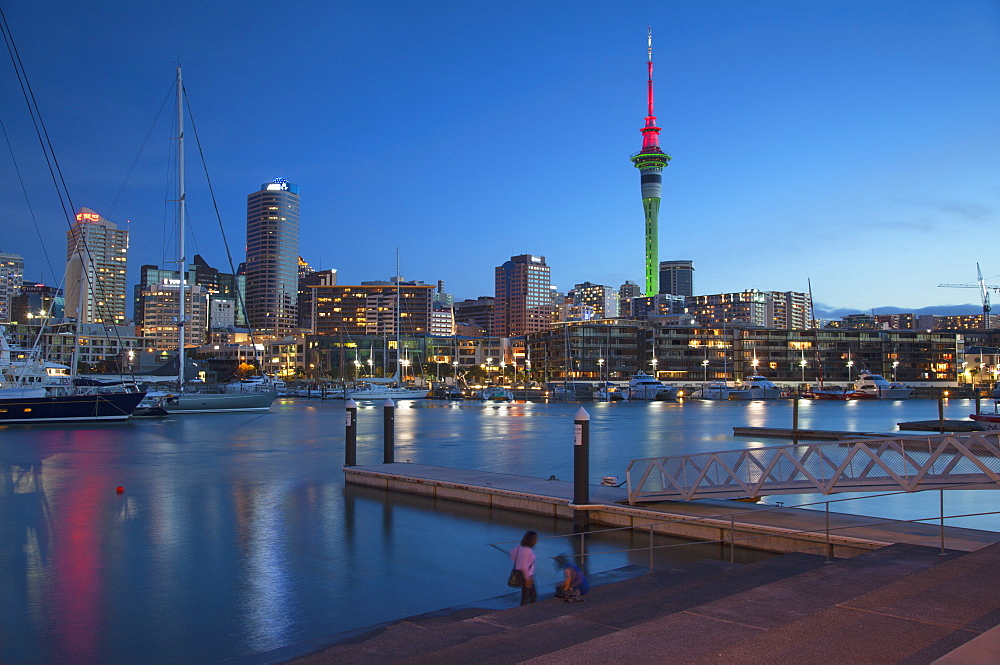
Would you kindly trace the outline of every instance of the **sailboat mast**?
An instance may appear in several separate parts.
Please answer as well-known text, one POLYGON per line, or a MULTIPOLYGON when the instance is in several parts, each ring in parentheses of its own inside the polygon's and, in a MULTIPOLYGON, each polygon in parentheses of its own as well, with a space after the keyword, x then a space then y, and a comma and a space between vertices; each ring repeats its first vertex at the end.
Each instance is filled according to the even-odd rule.
POLYGON ((178 249, 180 257, 179 282, 179 306, 178 325, 179 337, 178 360, 178 373, 179 391, 183 392, 185 377, 185 294, 186 268, 185 245, 185 191, 184 158, 183 99, 183 90, 181 68, 179 65, 176 70, 176 91, 178 134, 178 226, 179 232, 178 249))
POLYGON ((397 246, 396 251, 396 288, 395 328, 397 347, 396 370, 396 380, 401 383, 405 378, 402 371, 401 356, 401 292, 401 281, 399 261, 399 250, 397 246))

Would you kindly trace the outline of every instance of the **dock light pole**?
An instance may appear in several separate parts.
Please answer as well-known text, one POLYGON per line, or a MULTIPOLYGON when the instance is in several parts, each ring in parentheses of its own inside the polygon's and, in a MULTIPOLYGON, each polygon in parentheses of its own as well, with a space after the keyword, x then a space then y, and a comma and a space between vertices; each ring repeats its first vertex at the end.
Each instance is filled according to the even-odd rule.
POLYGON ((374 362, 373 358, 369 357, 367 360, 367 363, 369 367, 369 376, 373 377, 374 376, 374 372, 373 365, 374 367, 374 362))
POLYGON ((597 360, 599 367, 599 381, 604 381, 604 369, 603 371, 605 361, 602 357, 597 360))
POLYGON ((897 369, 899 365, 899 361, 893 361, 892 366, 892 370, 893 382, 895 383, 897 380, 897 369))
POLYGON ((348 399, 345 405, 346 418, 345 445, 345 466, 353 466, 357 465, 356 456, 357 428, 357 403, 352 399, 348 399))
MULTIPOLYGON (((801 382, 804 386, 805 380, 805 371, 807 363, 804 359, 799 362, 801 370, 801 382)), ((801 391, 801 386, 800 389, 801 391)))
POLYGON ((653 378, 657 378, 657 359, 654 357, 651 361, 652 368, 653 372, 653 378))
POLYGON ((384 440, 383 461, 384 464, 390 464, 394 463, 394 412, 395 406, 393 401, 387 398, 383 405, 383 442, 384 440))
POLYGON ((453 376, 454 384, 457 388, 457 377, 458 365, 458 361, 454 361, 452 362, 453 370, 453 376))
MULTIPOLYGON (((589 493, 589 442, 590 414, 582 407, 574 414, 574 482, 573 505, 584 506, 590 504, 589 493)), ((577 530, 584 530, 589 523, 589 514, 584 510, 574 511, 574 523, 577 530)))
POLYGON ((704 374, 704 383, 707 383, 707 373, 709 364, 709 360, 706 359, 702 361, 702 363, 704 374))
POLYGON ((852 368, 854 364, 853 360, 849 360, 847 363, 848 375, 848 379, 849 383, 852 382, 852 373, 851 375, 852 368))

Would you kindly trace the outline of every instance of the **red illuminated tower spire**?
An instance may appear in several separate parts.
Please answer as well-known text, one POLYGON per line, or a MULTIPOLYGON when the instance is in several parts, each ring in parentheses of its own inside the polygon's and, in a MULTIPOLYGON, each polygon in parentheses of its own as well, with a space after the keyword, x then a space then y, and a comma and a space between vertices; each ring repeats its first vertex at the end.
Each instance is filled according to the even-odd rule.
POLYGON ((659 137, 660 127, 656 126, 656 118, 654 112, 652 44, 651 27, 647 35, 647 68, 648 72, 647 91, 647 113, 645 125, 641 130, 643 137, 642 149, 631 157, 631 161, 640 170, 642 198, 645 217, 645 296, 655 296, 659 292, 658 255, 658 214, 662 189, 662 169, 668 165, 671 158, 659 148, 659 137))

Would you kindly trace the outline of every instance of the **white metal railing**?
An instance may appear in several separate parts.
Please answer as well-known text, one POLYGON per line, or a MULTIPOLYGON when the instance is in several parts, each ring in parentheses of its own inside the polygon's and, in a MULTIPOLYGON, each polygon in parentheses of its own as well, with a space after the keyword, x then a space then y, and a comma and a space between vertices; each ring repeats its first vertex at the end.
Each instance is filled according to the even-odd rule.
POLYGON ((629 503, 641 502, 814 493, 827 494, 852 491, 914 491, 939 488, 990 489, 1000 488, 1000 432, 978 432, 963 434, 899 437, 840 442, 813 443, 633 460, 626 471, 629 503))

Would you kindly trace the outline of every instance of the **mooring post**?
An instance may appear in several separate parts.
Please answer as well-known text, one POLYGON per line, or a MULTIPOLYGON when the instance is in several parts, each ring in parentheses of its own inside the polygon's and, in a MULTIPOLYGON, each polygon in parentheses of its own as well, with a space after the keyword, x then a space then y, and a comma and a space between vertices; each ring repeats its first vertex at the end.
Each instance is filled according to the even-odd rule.
POLYGON ((798 431, 799 427, 798 422, 799 418, 799 397, 797 394, 793 399, 793 411, 792 415, 793 435, 793 442, 797 444, 798 442, 798 431))
POLYGON ((345 445, 345 466, 353 466, 357 465, 356 458, 357 424, 357 403, 352 399, 348 399, 345 405, 346 420, 345 445))
MULTIPOLYGON (((589 494, 589 432, 590 418, 589 413, 581 406, 574 416, 574 486, 573 501, 575 505, 583 506, 590 503, 589 494)), ((574 514, 574 523, 577 531, 585 531, 589 525, 589 513, 585 510, 576 510, 574 514)))
POLYGON ((939 428, 939 433, 944 433, 945 429, 944 420, 944 395, 943 388, 939 388, 938 402, 939 428))
POLYGON ((945 555, 945 534, 944 511, 944 499, 943 488, 939 489, 940 511, 940 546, 941 550, 940 555, 945 555))
POLYGON ((384 456, 383 462, 386 464, 394 463, 394 402, 390 399, 386 399, 383 406, 384 456))
POLYGON ((981 413, 981 393, 977 388, 975 391, 975 412, 977 415, 981 413))

